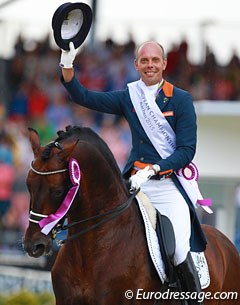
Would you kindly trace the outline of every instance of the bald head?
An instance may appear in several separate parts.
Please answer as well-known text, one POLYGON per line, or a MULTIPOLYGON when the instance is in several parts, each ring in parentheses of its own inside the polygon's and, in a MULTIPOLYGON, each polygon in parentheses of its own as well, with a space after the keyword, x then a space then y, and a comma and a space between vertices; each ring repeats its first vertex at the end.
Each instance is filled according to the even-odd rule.
POLYGON ((163 46, 157 42, 155 41, 147 41, 145 42, 144 42, 137 47, 135 51, 135 59, 138 59, 139 55, 139 54, 144 47, 147 46, 152 46, 150 45, 154 46, 155 44, 155 46, 160 48, 161 50, 163 59, 165 59, 166 58, 163 46))

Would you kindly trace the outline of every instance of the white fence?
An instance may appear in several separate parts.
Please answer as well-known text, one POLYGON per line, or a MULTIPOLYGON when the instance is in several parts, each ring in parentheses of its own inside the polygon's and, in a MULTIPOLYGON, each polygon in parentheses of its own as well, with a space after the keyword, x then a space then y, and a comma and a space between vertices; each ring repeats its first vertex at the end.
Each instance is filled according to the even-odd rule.
POLYGON ((15 267, 4 266, 0 266, 0 293, 4 293, 6 294, 15 292, 24 289, 34 292, 53 292, 52 288, 51 275, 49 271, 34 270, 30 269, 15 267))

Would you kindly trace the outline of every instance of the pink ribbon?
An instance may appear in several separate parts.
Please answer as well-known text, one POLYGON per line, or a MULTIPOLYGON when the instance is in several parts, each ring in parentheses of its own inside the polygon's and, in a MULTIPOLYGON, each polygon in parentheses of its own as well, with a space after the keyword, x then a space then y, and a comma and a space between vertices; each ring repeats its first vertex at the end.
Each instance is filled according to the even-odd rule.
MULTIPOLYGON (((212 200, 213 199, 209 198, 204 199, 201 194, 199 189, 198 186, 197 182, 199 178, 199 172, 197 167, 192 161, 190 164, 185 167, 178 170, 177 170, 176 174, 181 177, 183 177, 187 180, 192 182, 196 188, 197 190, 198 196, 197 203, 202 206, 207 207, 211 206, 212 204, 212 200), (190 172, 190 176, 189 174, 190 172)), ((210 210, 209 211, 210 213, 210 210)))
POLYGON ((80 184, 80 180, 81 176, 80 169, 78 162, 73 158, 71 158, 69 162, 69 173, 71 181, 73 185, 67 194, 61 205, 54 214, 50 214, 45 218, 40 221, 39 220, 39 225, 42 229, 41 232, 46 235, 53 229, 60 220, 64 217, 71 206, 78 191, 80 184))
POLYGON ((203 199, 198 199, 197 202, 199 205, 204 206, 208 206, 208 207, 212 205, 212 199, 210 198, 207 198, 203 199))

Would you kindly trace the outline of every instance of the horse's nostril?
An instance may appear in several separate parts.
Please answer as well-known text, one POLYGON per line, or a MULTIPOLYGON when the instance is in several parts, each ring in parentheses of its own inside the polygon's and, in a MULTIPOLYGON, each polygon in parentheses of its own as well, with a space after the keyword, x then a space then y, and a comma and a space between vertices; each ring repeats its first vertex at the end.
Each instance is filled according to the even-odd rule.
POLYGON ((33 248, 32 252, 33 256, 40 256, 44 254, 45 250, 45 245, 43 244, 36 244, 33 248))

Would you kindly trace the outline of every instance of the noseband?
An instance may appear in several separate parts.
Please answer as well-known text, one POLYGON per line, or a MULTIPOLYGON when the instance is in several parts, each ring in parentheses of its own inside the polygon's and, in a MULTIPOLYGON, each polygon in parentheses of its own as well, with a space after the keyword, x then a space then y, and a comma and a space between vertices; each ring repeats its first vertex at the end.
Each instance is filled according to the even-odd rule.
POLYGON ((29 221, 37 224, 43 229, 40 231, 46 235, 51 232, 52 234, 52 238, 55 239, 57 234, 63 230, 66 230, 74 226, 103 218, 105 219, 99 221, 87 228, 75 234, 70 236, 64 240, 55 241, 59 246, 79 236, 92 230, 114 218, 127 209, 131 204, 133 200, 139 191, 139 189, 132 193, 126 202, 116 208, 101 214, 95 215, 86 219, 80 220, 67 225, 63 225, 66 214, 70 207, 78 191, 80 183, 80 169, 78 164, 75 159, 70 159, 69 164, 70 164, 69 169, 62 169, 53 171, 43 172, 38 171, 34 168, 32 163, 31 166, 31 170, 35 173, 39 175, 51 175, 65 172, 69 170, 70 174, 70 178, 73 186, 69 191, 67 195, 62 203, 60 207, 55 214, 47 215, 36 213, 31 210, 29 217, 29 221), (74 195, 69 193, 74 189, 74 195), (60 220, 64 220, 60 223, 59 225, 60 220), (69 197, 71 202, 69 202, 69 197))

